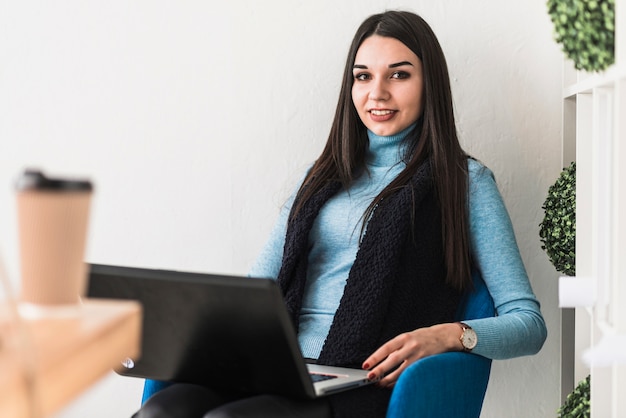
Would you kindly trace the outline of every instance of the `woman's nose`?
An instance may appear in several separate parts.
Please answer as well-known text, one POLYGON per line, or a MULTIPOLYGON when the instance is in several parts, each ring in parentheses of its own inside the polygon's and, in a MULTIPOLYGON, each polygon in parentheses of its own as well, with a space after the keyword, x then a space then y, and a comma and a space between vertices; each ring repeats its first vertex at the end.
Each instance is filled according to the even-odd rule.
POLYGON ((387 100, 389 97, 389 91, 386 84, 384 80, 376 79, 378 80, 373 80, 371 84, 370 83, 371 89, 369 95, 369 99, 375 101, 387 100))

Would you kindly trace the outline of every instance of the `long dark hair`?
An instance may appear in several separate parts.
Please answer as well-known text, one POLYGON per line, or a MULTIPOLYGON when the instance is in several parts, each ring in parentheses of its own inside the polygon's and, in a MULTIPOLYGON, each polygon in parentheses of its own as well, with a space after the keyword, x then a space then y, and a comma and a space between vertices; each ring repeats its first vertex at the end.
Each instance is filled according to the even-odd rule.
POLYGON ((403 43, 421 59, 423 67, 423 91, 424 109, 416 128, 408 136, 409 145, 405 157, 406 167, 373 201, 364 214, 363 220, 367 220, 381 201, 407 184, 416 171, 424 162, 430 159, 436 192, 441 212, 447 284, 461 290, 471 287, 471 265, 467 213, 467 155, 460 146, 457 136, 449 77, 446 61, 440 45, 430 26, 419 15, 402 11, 389 11, 368 17, 356 31, 348 54, 335 115, 326 145, 301 186, 293 213, 297 213, 312 196, 329 182, 340 182, 346 189, 361 174, 365 166, 365 156, 369 142, 366 127, 360 119, 352 101, 353 69, 356 53, 364 40, 373 35, 395 38, 403 43))

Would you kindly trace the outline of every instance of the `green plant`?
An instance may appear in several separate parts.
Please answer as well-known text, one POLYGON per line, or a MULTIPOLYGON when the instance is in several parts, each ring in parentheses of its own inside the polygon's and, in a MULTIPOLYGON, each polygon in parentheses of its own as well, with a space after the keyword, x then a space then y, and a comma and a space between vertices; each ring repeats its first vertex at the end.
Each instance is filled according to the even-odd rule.
POLYGON ((549 15, 555 27, 555 38, 557 42, 561 43, 565 54, 574 62, 576 69, 590 71, 601 71, 614 63, 615 0, 547 0, 549 15))
POLYGON ((542 247, 546 252, 552 263, 558 271, 570 276, 575 275, 575 247, 576 225, 576 163, 572 162, 569 167, 564 169, 554 184, 549 188, 547 197, 542 207, 545 211, 544 218, 541 224, 539 233, 542 243, 542 247))
POLYGON ((566 400, 558 411, 558 418, 590 418, 590 376, 588 376, 582 380, 572 392, 568 395, 566 400))

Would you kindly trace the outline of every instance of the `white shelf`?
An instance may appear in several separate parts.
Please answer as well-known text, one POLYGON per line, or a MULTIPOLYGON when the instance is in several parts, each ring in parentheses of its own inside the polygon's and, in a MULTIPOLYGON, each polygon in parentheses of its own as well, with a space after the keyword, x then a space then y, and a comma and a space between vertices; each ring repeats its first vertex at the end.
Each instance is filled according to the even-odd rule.
POLYGON ((612 332, 604 335, 594 347, 584 352, 583 359, 590 367, 612 367, 618 365, 622 365, 626 364, 626 350, 624 350, 624 346, 626 346, 626 335, 612 332))
MULTIPOLYGON (((571 289, 561 289, 566 297, 564 306, 576 306, 575 333, 575 373, 577 382, 584 375, 591 374, 591 418, 626 418, 626 398, 623 394, 626 387, 626 308, 623 301, 626 296, 626 168, 626 52, 626 1, 618 0, 616 4, 616 63, 602 73, 588 73, 575 71, 570 61, 565 61, 563 77, 563 158, 565 164, 574 158, 577 162, 576 197, 576 274, 581 278, 590 278, 579 282, 565 282, 571 289)), ((570 344, 565 333, 563 343, 570 344)), ((570 376, 566 373, 561 373, 564 379, 570 376)))
POLYGON ((626 79, 626 68, 617 66, 613 66, 603 72, 591 74, 579 72, 577 75, 578 80, 575 82, 566 86, 563 90, 563 99, 571 99, 580 94, 590 94, 594 89, 599 88, 613 87, 617 81, 626 79))

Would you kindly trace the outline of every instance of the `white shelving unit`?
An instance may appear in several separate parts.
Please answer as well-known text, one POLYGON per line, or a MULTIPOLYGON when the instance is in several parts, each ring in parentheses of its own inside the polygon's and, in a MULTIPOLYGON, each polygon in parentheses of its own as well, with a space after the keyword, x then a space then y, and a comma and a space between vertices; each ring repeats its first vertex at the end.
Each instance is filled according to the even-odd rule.
MULTIPOLYGON (((575 159, 577 163, 576 216, 576 273, 582 287, 592 290, 589 302, 575 306, 575 338, 567 331, 567 322, 572 322, 572 316, 564 312, 564 368, 567 362, 567 339, 575 339, 573 384, 591 374, 591 411, 594 418, 615 418, 626 417, 626 186, 626 1, 616 0, 616 63, 604 73, 590 75, 574 71, 570 63, 566 63, 563 94, 563 167, 575 159)), ((564 369, 562 378, 572 380, 572 374, 564 369)))

